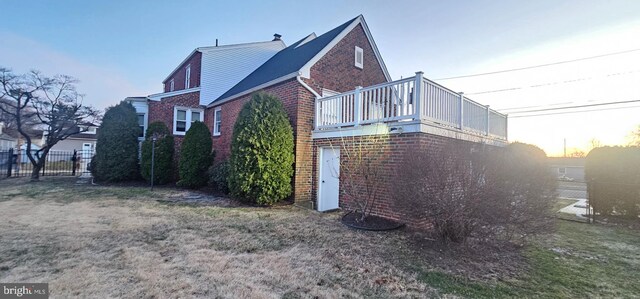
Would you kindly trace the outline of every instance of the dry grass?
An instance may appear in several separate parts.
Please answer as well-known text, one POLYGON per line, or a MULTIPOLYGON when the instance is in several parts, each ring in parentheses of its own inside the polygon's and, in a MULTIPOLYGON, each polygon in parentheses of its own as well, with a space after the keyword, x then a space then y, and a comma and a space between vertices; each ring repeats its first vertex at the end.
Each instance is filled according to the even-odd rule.
POLYGON ((335 214, 321 214, 289 206, 271 209, 242 207, 190 206, 160 204, 153 199, 176 197, 178 191, 163 189, 152 192, 136 187, 108 187, 74 186, 72 181, 51 178, 33 185, 17 179, 0 180, 0 282, 49 282, 53 297, 249 297, 253 298, 418 297, 430 297, 438 294, 417 279, 417 275, 398 262, 401 253, 406 251, 403 233, 380 233, 353 231, 340 225, 335 214))
POLYGON ((0 282, 49 282, 53 297, 106 298, 114 297, 147 298, 183 297, 218 298, 338 298, 439 297, 451 295, 474 298, 550 297, 554 298, 637 297, 640 292, 637 282, 640 278, 639 232, 622 225, 600 226, 557 220, 557 231, 520 249, 508 246, 494 247, 477 244, 450 246, 427 241, 417 233, 405 229, 391 232, 369 232, 350 230, 339 223, 339 214, 322 214, 289 206, 270 208, 246 207, 227 199, 191 204, 175 203, 176 198, 191 198, 189 192, 166 188, 153 191, 136 185, 106 187, 102 186, 74 185, 73 179, 45 178, 43 182, 31 184, 25 179, 0 179, 0 282))

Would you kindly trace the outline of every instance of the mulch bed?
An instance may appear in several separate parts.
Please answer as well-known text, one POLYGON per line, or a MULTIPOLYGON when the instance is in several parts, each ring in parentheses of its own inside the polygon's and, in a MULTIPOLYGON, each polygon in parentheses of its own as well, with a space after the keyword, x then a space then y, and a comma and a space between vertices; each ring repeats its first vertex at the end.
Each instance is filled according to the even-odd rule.
POLYGON ((363 221, 359 222, 357 221, 361 216, 361 214, 353 212, 350 212, 342 217, 342 223, 347 226, 356 229, 375 231, 382 231, 398 229, 404 226, 405 224, 396 221, 381 217, 372 215, 367 216, 363 221))

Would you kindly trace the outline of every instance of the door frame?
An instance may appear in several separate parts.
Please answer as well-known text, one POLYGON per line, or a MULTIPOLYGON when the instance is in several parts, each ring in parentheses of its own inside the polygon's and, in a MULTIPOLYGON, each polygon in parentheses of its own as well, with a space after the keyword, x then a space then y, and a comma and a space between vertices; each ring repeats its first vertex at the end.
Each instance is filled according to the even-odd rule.
MULTIPOLYGON (((317 182, 318 186, 317 191, 316 210, 322 212, 327 212, 336 210, 340 209, 340 203, 339 199, 340 193, 340 180, 338 175, 338 207, 334 209, 325 210, 321 211, 319 210, 322 197, 322 187, 323 185, 322 180, 323 160, 324 153, 323 155, 324 150, 330 150, 337 151, 338 159, 340 159, 340 148, 336 148, 329 146, 324 146, 322 147, 318 147, 318 158, 317 162, 318 168, 318 178, 317 182)), ((340 162, 338 162, 338 173, 340 170, 340 162)))

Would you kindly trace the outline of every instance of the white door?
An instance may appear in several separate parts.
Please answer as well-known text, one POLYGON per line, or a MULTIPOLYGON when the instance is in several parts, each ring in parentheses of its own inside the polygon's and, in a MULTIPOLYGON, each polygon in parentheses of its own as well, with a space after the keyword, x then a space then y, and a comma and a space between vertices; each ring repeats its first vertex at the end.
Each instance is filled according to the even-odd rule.
POLYGON ((92 144, 90 143, 83 143, 82 150, 82 159, 86 160, 90 160, 92 156, 92 144))
POLYGON ((326 148, 320 148, 319 162, 320 168, 318 196, 318 211, 325 211, 338 209, 339 205, 339 183, 340 165, 339 161, 340 157, 340 150, 328 147, 326 148))

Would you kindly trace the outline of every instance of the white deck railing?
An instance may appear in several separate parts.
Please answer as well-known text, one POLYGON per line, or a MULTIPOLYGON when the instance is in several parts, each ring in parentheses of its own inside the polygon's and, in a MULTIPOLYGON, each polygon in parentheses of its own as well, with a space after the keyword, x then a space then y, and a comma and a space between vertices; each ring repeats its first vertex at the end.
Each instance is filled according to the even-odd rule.
POLYGON ((352 91, 317 99, 315 104, 316 114, 315 122, 316 130, 323 130, 385 122, 391 122, 411 120, 423 121, 437 125, 455 128, 464 131, 505 139, 507 138, 507 116, 469 99, 461 93, 457 93, 423 77, 421 72, 417 72, 416 76, 404 79, 367 87, 358 87, 352 91))

